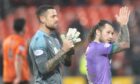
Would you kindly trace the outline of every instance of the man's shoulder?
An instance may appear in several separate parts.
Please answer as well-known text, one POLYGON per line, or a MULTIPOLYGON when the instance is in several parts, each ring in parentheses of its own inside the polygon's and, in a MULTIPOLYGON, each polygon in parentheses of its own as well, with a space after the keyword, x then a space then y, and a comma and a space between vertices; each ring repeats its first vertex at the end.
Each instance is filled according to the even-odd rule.
POLYGON ((37 31, 33 37, 32 36, 31 42, 42 40, 43 40, 44 37, 42 32, 38 31, 37 31))
POLYGON ((10 35, 4 39, 3 42, 4 43, 11 41, 10 40, 13 36, 14 35, 10 35))
POLYGON ((16 42, 17 42, 14 38, 13 40, 14 37, 14 35, 9 35, 8 37, 4 39, 3 44, 3 46, 7 45, 5 46, 10 45, 11 45, 11 42, 12 41, 13 44, 14 42, 13 46, 15 43, 16 42), (12 40, 11 40, 11 39, 12 39, 12 40))
POLYGON ((31 47, 32 46, 40 47, 43 46, 41 47, 46 46, 46 41, 47 43, 45 35, 41 32, 39 31, 37 31, 31 40, 30 43, 31 47))

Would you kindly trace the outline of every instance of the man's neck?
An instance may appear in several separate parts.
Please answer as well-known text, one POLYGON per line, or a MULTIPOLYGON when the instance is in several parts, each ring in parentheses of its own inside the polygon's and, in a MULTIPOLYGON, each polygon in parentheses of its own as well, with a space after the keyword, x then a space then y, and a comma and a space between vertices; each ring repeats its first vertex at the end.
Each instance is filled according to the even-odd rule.
POLYGON ((97 38, 96 38, 92 41, 99 43, 100 43, 99 39, 97 38))
POLYGON ((14 34, 20 36, 20 37, 24 37, 24 36, 23 32, 17 33, 18 32, 14 32, 14 34))
POLYGON ((41 31, 42 31, 48 34, 49 36, 51 32, 52 31, 45 27, 47 26, 44 25, 40 25, 40 27, 39 27, 41 31))

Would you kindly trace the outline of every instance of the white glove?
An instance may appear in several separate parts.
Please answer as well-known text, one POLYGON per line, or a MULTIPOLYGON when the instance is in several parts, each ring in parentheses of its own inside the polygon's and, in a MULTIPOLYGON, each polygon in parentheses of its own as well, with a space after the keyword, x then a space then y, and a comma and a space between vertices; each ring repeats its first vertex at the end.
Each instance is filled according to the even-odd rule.
POLYGON ((73 41, 75 43, 77 43, 81 41, 81 38, 79 38, 80 35, 80 31, 79 33, 76 28, 69 28, 69 29, 66 35, 64 34, 61 35, 62 40, 65 39, 69 39, 73 41))

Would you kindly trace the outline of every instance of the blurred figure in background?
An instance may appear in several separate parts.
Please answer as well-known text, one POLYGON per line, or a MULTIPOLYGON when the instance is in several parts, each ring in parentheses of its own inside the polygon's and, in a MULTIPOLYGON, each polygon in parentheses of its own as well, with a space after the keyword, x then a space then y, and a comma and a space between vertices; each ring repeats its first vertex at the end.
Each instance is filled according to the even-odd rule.
POLYGON ((25 32, 24 28, 25 24, 25 20, 22 18, 18 18, 20 19, 15 19, 14 24, 14 29, 15 33, 12 35, 11 35, 4 40, 3 45, 3 56, 4 54, 3 61, 4 66, 3 71, 3 78, 4 84, 29 84, 30 78, 30 72, 27 60, 27 44, 24 38, 24 32, 25 32))
POLYGON ((85 30, 84 26, 81 25, 79 20, 76 15, 75 15, 71 21, 69 26, 67 27, 70 28, 75 28, 80 32, 80 36, 78 37, 80 37, 82 41, 75 45, 75 53, 72 59, 73 63, 72 61, 72 67, 71 65, 70 70, 69 68, 66 72, 70 74, 68 75, 77 75, 78 72, 79 74, 79 70, 74 68, 80 67, 79 66, 79 63, 80 59, 79 59, 84 53, 85 47, 84 49, 83 43, 84 45, 85 36, 86 28, 85 30))
POLYGON ((131 67, 132 65, 132 71, 134 75, 139 76, 140 76, 140 66, 139 68, 140 62, 140 1, 138 0, 130 0, 130 2, 134 8, 133 9, 132 13, 130 15, 130 19, 128 25, 129 29, 130 27, 130 31, 131 35, 130 33, 131 48, 127 50, 126 55, 128 57, 125 57, 129 60, 131 67))

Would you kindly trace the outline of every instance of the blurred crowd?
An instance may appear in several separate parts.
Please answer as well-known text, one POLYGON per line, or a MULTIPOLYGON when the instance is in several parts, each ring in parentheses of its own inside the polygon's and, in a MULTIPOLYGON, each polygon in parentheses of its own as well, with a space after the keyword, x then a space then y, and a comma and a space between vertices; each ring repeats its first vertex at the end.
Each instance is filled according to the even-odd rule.
MULTIPOLYGON (((113 56, 112 57, 112 75, 115 76, 126 76, 131 75, 140 76, 140 66, 139 68, 140 62, 140 37, 139 39, 140 33, 140 0, 0 0, 0 74, 2 77, 3 65, 3 57, 2 44, 4 39, 9 35, 13 33, 13 24, 14 18, 16 18, 20 17, 25 18, 27 24, 25 25, 26 32, 25 36, 29 41, 33 35, 38 28, 38 23, 37 18, 35 14, 36 8, 37 7, 44 4, 53 4, 58 9, 59 19, 60 17, 59 26, 60 27, 58 31, 61 33, 66 32, 69 27, 73 28, 73 27, 78 29, 81 33, 82 42, 76 46, 76 50, 75 54, 72 59, 72 66, 66 70, 64 75, 74 75, 74 76, 83 74, 79 71, 80 60, 85 51, 85 49, 84 42, 88 33, 93 26, 98 23, 101 19, 105 19, 108 20, 113 23, 116 29, 119 29, 116 27, 118 27, 115 20, 115 14, 117 14, 121 6, 124 5, 128 6, 131 10, 130 18, 129 21, 128 25, 130 33, 131 44, 131 48, 125 51, 118 53, 113 56)), ((66 68, 68 67, 63 67, 66 68)))

